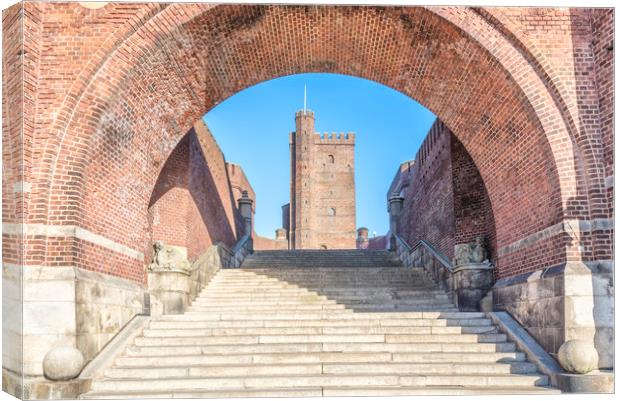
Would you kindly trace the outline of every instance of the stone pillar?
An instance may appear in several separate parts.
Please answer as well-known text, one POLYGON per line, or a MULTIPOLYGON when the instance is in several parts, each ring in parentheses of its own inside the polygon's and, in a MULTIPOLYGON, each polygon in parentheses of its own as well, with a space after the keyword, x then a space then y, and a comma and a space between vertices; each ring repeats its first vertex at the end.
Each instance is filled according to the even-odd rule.
POLYGON ((242 197, 238 199, 238 206, 242 217, 244 222, 244 235, 252 236, 253 229, 252 228, 253 206, 253 201, 248 195, 248 191, 242 191, 242 197))
POLYGON ((404 198, 400 196, 400 194, 394 191, 388 200, 388 208, 390 223, 390 250, 396 250, 396 241, 395 236, 398 231, 398 218, 402 209, 404 198))
POLYGON ((484 237, 478 237, 475 242, 455 245, 455 257, 453 263, 453 285, 455 301, 460 311, 480 311, 480 302, 493 286, 493 266, 487 258, 487 251, 484 237))
POLYGON ((455 266, 453 271, 454 289, 457 305, 460 311, 480 311, 479 306, 480 302, 490 290, 493 286, 493 266, 489 263, 470 263, 465 265, 455 266))

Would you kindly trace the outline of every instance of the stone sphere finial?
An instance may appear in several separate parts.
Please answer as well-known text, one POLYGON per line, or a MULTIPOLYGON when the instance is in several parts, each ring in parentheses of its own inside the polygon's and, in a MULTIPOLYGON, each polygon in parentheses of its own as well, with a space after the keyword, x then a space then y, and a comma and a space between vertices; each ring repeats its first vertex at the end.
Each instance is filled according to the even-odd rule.
POLYGON ((71 346, 57 346, 59 347, 52 348, 45 356, 43 360, 43 370, 45 377, 51 380, 58 381, 64 381, 76 378, 80 373, 84 365, 84 357, 80 350, 71 346))
POLYGON ((598 354, 594 346, 591 342, 580 340, 571 340, 564 342, 558 351, 558 359, 561 366, 567 371, 571 373, 584 374, 588 373, 593 370, 597 369, 598 365, 598 354))

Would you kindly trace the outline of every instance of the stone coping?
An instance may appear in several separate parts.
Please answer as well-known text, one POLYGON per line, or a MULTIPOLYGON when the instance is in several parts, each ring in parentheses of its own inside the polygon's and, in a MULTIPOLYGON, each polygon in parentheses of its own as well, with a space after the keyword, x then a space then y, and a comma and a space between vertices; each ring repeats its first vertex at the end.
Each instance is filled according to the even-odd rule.
POLYGON ((433 245, 424 240, 419 240, 417 244, 413 247, 409 245, 406 241, 399 236, 394 233, 394 236, 402 245, 406 247, 407 253, 412 254, 417 248, 422 247, 426 248, 441 264, 445 268, 452 273, 453 269, 451 262, 437 250, 435 249, 433 245))
POLYGON ((125 351, 128 346, 132 344, 135 338, 143 332, 150 320, 150 317, 146 315, 135 315, 98 353, 95 358, 88 362, 84 367, 78 378, 82 380, 89 380, 103 374, 105 370, 112 366, 115 360, 125 351))
POLYGON ((527 355, 527 359, 536 365, 538 370, 549 377, 553 385, 557 385, 555 379, 555 375, 564 371, 560 366, 516 320, 512 318, 508 312, 488 312, 488 316, 490 317, 494 324, 498 325, 502 332, 506 334, 510 340, 516 343, 517 347, 527 355))

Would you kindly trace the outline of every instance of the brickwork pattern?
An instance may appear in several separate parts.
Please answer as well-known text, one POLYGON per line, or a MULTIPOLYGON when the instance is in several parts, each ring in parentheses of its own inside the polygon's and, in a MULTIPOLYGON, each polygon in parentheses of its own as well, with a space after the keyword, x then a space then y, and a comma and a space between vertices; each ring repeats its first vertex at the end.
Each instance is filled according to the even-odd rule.
MULTIPOLYGON (((454 135, 441 121, 437 120, 430 129, 414 160, 401 165, 388 192, 388 198, 393 192, 397 192, 404 198, 403 209, 398 222, 399 235, 413 246, 420 240, 427 240, 449 259, 454 258, 454 245, 474 242, 479 235, 486 238, 491 260, 497 264, 495 227, 491 204, 482 179, 473 161, 463 146, 454 135)), ((513 263, 523 263, 519 260, 513 263)))
POLYGON ((415 162, 402 171, 402 186, 398 188, 391 188, 404 197, 403 210, 399 219, 399 235, 413 246, 421 238, 427 240, 450 259, 454 257, 455 233, 454 190, 452 180, 453 173, 450 150, 451 140, 449 132, 441 122, 437 121, 432 127, 416 155, 415 162))
MULTIPOLYGON (((144 251, 148 203, 163 164, 183 136, 202 115, 224 99, 253 84, 276 77, 301 72, 330 72, 354 75, 380 82, 411 96, 434 112, 454 133, 474 161, 485 184, 493 210, 498 251, 570 218, 585 221, 611 218, 613 193, 607 184, 614 156, 611 147, 611 49, 613 10, 521 8, 271 6, 149 3, 110 3, 94 11, 73 3, 25 2, 4 12, 3 103, 12 114, 3 120, 4 166, 4 222, 24 216, 28 224, 76 225, 137 251, 144 251), (20 33, 21 17, 27 30, 20 33), (28 192, 14 192, 17 187, 27 188, 28 192)), ((544 241, 520 250, 524 263, 515 255, 506 256, 501 268, 504 276, 569 260, 592 260, 611 257, 611 229, 598 229, 593 233, 561 235, 548 247, 544 241)), ((64 248, 57 248, 51 237, 30 235, 24 238, 27 265, 67 265, 79 259, 85 268, 134 278, 143 260, 120 266, 121 253, 111 260, 115 265, 100 266, 85 258, 75 238, 64 248), (73 250, 59 257, 59 249, 73 250)), ((4 261, 18 261, 16 234, 3 233, 4 261)))
MULTIPOLYGON (((179 143, 172 152, 163 167, 149 203, 148 217, 149 225, 147 246, 157 239, 169 244, 187 248, 188 258, 192 261, 213 244, 220 242, 231 248, 242 234, 243 221, 238 210, 237 201, 245 190, 253 200, 255 195, 240 165, 228 164, 208 128, 203 122, 199 120, 179 143)), ((146 261, 152 260, 152 251, 149 246, 145 251, 146 261)))
POLYGON ((454 135, 450 133, 450 148, 452 175, 454 218, 455 232, 454 243, 458 244, 475 242, 477 236, 485 236, 490 258, 496 262, 496 245, 495 224, 492 207, 483 181, 473 161, 463 146, 454 135))
POLYGON ((355 218, 355 200, 354 157, 355 135, 351 133, 315 133, 315 116, 313 112, 300 111, 296 113, 296 131, 290 134, 291 168, 291 197, 290 220, 293 224, 289 234, 291 249, 352 249, 356 248, 355 218))

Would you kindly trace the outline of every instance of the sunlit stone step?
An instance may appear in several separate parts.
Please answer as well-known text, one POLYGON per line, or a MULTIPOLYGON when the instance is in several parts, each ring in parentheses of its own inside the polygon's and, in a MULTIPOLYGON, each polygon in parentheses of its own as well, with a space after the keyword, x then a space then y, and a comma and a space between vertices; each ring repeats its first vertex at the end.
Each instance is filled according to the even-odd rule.
POLYGON ((323 304, 319 303, 313 304, 295 304, 281 305, 277 307, 270 305, 245 305, 241 306, 237 305, 223 305, 215 303, 207 305, 199 304, 193 304, 188 310, 188 312, 263 312, 268 313, 272 311, 287 312, 294 312, 306 310, 311 311, 334 310, 339 310, 346 309, 346 305, 334 303, 332 304, 323 304))
POLYGON ((385 318, 381 319, 329 320, 281 320, 221 321, 200 319, 200 315, 193 315, 188 317, 185 315, 171 315, 162 317, 158 320, 151 321, 149 327, 154 328, 172 329, 177 328, 218 328, 241 327, 352 327, 368 326, 370 327, 413 326, 460 326, 464 327, 475 326, 491 326, 491 320, 485 318, 463 319, 395 319, 385 318), (186 316, 181 320, 180 316, 186 316))
POLYGON ((315 334, 434 334, 488 334, 497 332, 497 328, 493 325, 464 327, 456 326, 370 326, 366 325, 352 326, 323 326, 261 327, 222 327, 216 326, 212 328, 190 327, 185 328, 172 325, 168 328, 151 328, 144 331, 144 337, 170 337, 205 336, 266 335, 289 334, 302 334, 306 335, 315 334))
POLYGON ((162 356, 208 354, 231 354, 297 352, 301 353, 310 352, 401 352, 440 352, 457 353, 480 352, 515 352, 516 348, 514 343, 507 342, 503 343, 405 343, 385 343, 381 342, 369 343, 357 343, 353 342, 339 343, 308 343, 262 344, 216 344, 199 346, 194 344, 190 345, 164 346, 159 345, 147 346, 132 346, 127 349, 127 355, 142 356, 162 356))
POLYGON ((445 396, 472 395, 486 396, 495 395, 546 395, 561 394, 559 390, 547 387, 502 387, 496 386, 491 388, 471 386, 434 386, 430 387, 424 386, 367 386, 363 387, 347 386, 325 386, 312 388, 249 389, 211 390, 179 390, 167 392, 140 391, 134 392, 94 392, 81 396, 82 399, 124 399, 145 398, 149 399, 160 398, 277 398, 285 397, 290 398, 312 397, 367 396, 390 396, 441 395, 445 396))
POLYGON ((152 319, 144 330, 104 374, 104 379, 94 381, 92 390, 82 398, 197 397, 261 397, 343 395, 371 395, 548 393, 548 377, 536 373, 536 366, 528 361, 483 312, 458 312, 447 294, 439 289, 423 270, 398 267, 353 267, 356 261, 345 258, 348 267, 332 268, 317 267, 327 263, 342 262, 320 260, 320 252, 311 252, 313 260, 279 260, 279 269, 232 269, 219 271, 193 302, 185 314, 160 316, 152 319), (297 263, 298 267, 287 269, 286 263, 297 263), (305 263, 314 264, 312 268, 302 267, 305 263))
POLYGON ((224 390, 208 390, 182 389, 169 391, 165 390, 158 391, 127 391, 121 392, 112 390, 108 392, 94 391, 85 394, 80 397, 82 399, 126 399, 187 398, 277 398, 322 397, 322 390, 319 386, 314 388, 303 388, 255 389, 247 389, 243 388, 224 390))
POLYGON ((466 363, 525 362, 525 355, 520 352, 465 352, 459 353, 439 352, 427 353, 419 352, 413 353, 393 352, 311 352, 289 353, 279 353, 235 354, 229 355, 215 354, 180 356, 176 355, 148 357, 124 356, 116 360, 115 366, 124 367, 186 366, 204 365, 247 364, 335 363, 350 363, 363 362, 367 363, 384 362, 435 363, 466 363))
POLYGON ((530 374, 536 372, 536 366, 528 362, 502 363, 402 363, 397 362, 389 363, 376 362, 372 363, 356 362, 358 363, 305 363, 271 364, 210 365, 206 366, 199 365, 167 367, 116 367, 105 372, 105 377, 119 379, 154 378, 165 379, 174 378, 247 376, 245 377, 283 375, 353 375, 382 374, 413 375, 417 374, 438 375, 499 375, 512 373, 519 374, 530 374))
POLYGON ((507 386, 516 387, 540 385, 544 386, 548 384, 548 379, 544 376, 534 374, 480 375, 414 375, 390 374, 373 374, 365 375, 358 374, 354 375, 298 375, 254 377, 210 377, 180 378, 163 380, 159 379, 130 379, 118 380, 110 379, 93 382, 92 387, 94 391, 141 391, 195 389, 213 389, 256 388, 288 388, 322 386, 434 386, 438 385, 449 386, 469 386, 473 383, 480 387, 507 386))

